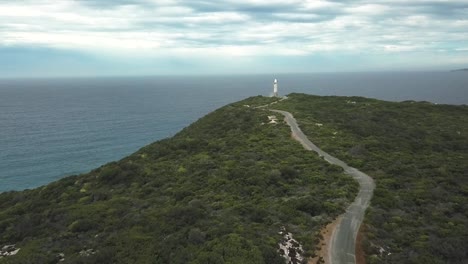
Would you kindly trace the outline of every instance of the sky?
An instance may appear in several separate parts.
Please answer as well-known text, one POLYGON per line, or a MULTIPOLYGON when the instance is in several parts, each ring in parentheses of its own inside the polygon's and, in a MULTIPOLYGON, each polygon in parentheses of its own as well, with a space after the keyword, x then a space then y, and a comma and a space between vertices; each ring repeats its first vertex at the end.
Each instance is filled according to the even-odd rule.
POLYGON ((447 70, 468 67, 468 0, 342 0, 118 0, 0 0, 0 77, 24 77, 146 75, 185 75, 331 72, 380 71, 404 71, 447 70))

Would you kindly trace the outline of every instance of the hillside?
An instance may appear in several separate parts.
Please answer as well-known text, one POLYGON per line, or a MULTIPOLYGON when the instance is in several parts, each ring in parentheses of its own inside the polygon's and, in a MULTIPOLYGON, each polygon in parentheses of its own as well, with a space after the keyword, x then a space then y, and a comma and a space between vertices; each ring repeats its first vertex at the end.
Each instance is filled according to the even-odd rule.
POLYGON ((277 104, 275 108, 286 110, 294 114, 300 126, 309 139, 326 151, 351 165, 364 171, 375 179, 376 187, 370 208, 367 213, 363 230, 364 239, 363 244, 368 263, 468 263, 468 110, 468 106, 437 105, 426 102, 409 101, 397 103, 357 97, 323 97, 300 94, 291 94, 289 99, 277 104))
POLYGON ((19 249, 16 255, 0 258, 0 263, 228 263, 285 263, 278 246, 284 239, 284 233, 290 232, 303 248, 305 257, 313 255, 318 243, 320 228, 341 214, 357 193, 357 184, 338 167, 330 165, 311 152, 303 150, 302 146, 291 139, 289 127, 284 123, 269 124, 268 111, 246 106, 260 105, 273 101, 269 98, 255 97, 219 109, 199 120, 171 138, 156 142, 117 162, 110 163, 83 175, 71 176, 45 186, 31 190, 0 194, 0 249, 13 244, 8 250, 19 249))

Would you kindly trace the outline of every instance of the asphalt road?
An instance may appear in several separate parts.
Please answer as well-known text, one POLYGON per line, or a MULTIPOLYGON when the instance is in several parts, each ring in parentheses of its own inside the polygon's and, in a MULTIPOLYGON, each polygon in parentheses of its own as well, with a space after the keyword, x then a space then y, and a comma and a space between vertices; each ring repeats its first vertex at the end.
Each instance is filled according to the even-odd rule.
POLYGON ((340 222, 333 231, 328 252, 328 263, 337 264, 341 264, 356 263, 355 252, 355 244, 357 235, 364 216, 365 211, 369 204, 372 197, 375 186, 373 179, 366 174, 348 165, 342 161, 330 155, 319 148, 308 139, 300 129, 295 119, 291 113, 285 111, 275 110, 270 110, 279 113, 285 116, 285 120, 291 128, 294 138, 302 144, 305 149, 315 151, 327 161, 332 164, 338 165, 344 169, 345 173, 350 175, 359 182, 360 190, 353 203, 346 209, 346 213, 342 215, 340 222))

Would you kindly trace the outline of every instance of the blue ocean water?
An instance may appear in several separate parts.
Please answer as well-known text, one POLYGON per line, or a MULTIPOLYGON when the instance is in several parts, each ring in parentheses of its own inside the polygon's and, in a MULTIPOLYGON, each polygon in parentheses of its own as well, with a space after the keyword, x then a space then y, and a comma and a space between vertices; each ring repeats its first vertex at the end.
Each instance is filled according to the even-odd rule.
POLYGON ((84 173, 111 161, 118 160, 152 142, 169 137, 204 115, 224 105, 253 95, 269 95, 272 91, 272 80, 278 77, 280 94, 300 92, 322 95, 357 95, 395 101, 413 100, 452 104, 468 104, 468 72, 404 73, 346 73, 228 76, 196 77, 150 77, 116 78, 20 79, 0 79, 0 191, 19 190, 40 186, 68 175, 84 173))

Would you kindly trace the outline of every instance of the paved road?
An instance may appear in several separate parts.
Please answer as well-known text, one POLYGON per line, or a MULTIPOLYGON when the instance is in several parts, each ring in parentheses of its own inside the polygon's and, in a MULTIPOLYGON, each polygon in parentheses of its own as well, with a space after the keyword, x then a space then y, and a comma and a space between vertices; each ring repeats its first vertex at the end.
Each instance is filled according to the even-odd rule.
POLYGON ((300 129, 295 119, 291 113, 285 111, 275 110, 270 110, 279 113, 285 116, 285 120, 291 128, 294 138, 302 144, 305 149, 315 151, 327 161, 332 164, 338 165, 344 169, 345 173, 350 175, 359 182, 360 188, 359 192, 354 201, 347 209, 340 222, 333 231, 328 252, 328 263, 335 264, 341 264, 356 263, 355 254, 355 245, 356 237, 364 216, 365 211, 369 204, 372 197, 375 185, 373 179, 364 173, 348 165, 342 161, 330 155, 319 148, 308 139, 300 129))

